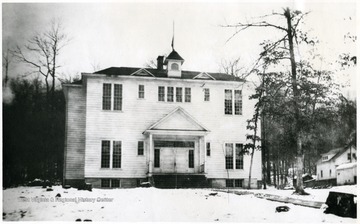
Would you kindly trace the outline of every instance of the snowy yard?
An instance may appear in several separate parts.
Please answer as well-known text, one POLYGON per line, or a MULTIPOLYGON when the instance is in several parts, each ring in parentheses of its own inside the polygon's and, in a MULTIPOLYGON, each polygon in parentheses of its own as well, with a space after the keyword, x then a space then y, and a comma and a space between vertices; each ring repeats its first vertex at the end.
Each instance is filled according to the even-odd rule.
MULTIPOLYGON (((215 192, 210 189, 167 189, 145 188, 103 190, 105 189, 95 189, 91 192, 87 191, 79 191, 75 189, 64 189, 59 186, 55 186, 53 191, 48 191, 39 187, 20 187, 3 190, 3 220, 10 221, 44 220, 63 221, 74 221, 78 219, 84 220, 101 221, 174 221, 183 222, 187 221, 200 222, 210 222, 214 221, 227 222, 242 222, 305 223, 318 223, 322 222, 329 223, 356 223, 356 219, 344 218, 329 214, 324 214, 322 209, 317 209, 270 201, 257 198, 253 195, 238 195, 219 192, 213 196, 208 194, 215 192), (276 213, 275 208, 281 205, 287 205, 291 210, 287 212, 276 213), (58 193, 62 197, 55 197, 58 193)), ((309 190, 313 196, 296 196, 316 200, 326 200, 327 194, 331 189, 309 190)), ((273 189, 254 191, 260 193, 276 194, 287 196, 291 194, 291 190, 282 191, 273 189)))

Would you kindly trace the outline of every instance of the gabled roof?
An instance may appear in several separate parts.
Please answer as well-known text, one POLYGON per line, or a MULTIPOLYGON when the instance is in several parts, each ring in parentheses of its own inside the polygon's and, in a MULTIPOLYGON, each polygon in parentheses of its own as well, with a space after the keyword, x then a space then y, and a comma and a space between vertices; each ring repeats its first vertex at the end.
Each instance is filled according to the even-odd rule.
POLYGON ((192 79, 210 79, 215 80, 215 78, 208 74, 209 73, 203 72, 199 74, 192 79))
POLYGON ((150 72, 146 70, 148 69, 143 68, 140 69, 129 75, 132 76, 149 76, 156 77, 150 72))
POLYGON ((159 120, 150 126, 146 131, 144 132, 153 130, 174 131, 195 131, 208 132, 208 129, 206 128, 192 117, 192 116, 181 107, 177 107, 164 117, 159 120))
POLYGON ((345 151, 351 147, 343 147, 341 148, 336 148, 329 151, 320 155, 323 157, 324 156, 330 156, 332 157, 327 159, 329 160, 324 161, 323 162, 321 157, 318 161, 318 163, 324 163, 329 162, 337 158, 342 155, 345 151))
MULTIPOLYGON (((129 67, 111 67, 106 69, 95 72, 94 74, 101 74, 117 76, 129 76, 143 68, 129 67)), ((205 73, 214 78, 214 80, 223 81, 229 81, 244 82, 245 80, 238 77, 233 76, 223 73, 205 73)), ((168 77, 167 75, 167 71, 165 70, 161 70, 154 68, 146 68, 146 72, 147 71, 157 78, 175 78, 173 77, 168 77)), ((203 72, 193 71, 186 71, 182 70, 180 75, 182 76, 177 79, 192 79, 202 73, 203 72)))

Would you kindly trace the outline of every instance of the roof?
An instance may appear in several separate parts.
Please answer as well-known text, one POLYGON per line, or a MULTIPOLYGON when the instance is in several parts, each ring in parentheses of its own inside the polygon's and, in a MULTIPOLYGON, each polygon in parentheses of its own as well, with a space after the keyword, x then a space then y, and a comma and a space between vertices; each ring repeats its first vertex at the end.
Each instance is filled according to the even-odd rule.
MULTIPOLYGON (((95 72, 94 74, 103 74, 107 75, 124 76, 129 76, 140 70, 144 68, 128 67, 111 67, 106 69, 95 72)), ((244 80, 238 77, 233 76, 223 73, 206 73, 212 76, 215 80, 222 81, 233 81, 244 82, 244 80)), ((175 78, 173 77, 168 77, 167 75, 167 71, 165 70, 161 70, 154 68, 146 68, 146 71, 150 72, 154 77, 159 78, 175 78)), ((193 79, 198 75, 202 73, 203 72, 193 71, 183 71, 185 70, 181 71, 181 77, 178 79, 193 79)), ((211 80, 213 79, 209 79, 207 80, 211 80)))
POLYGON ((351 163, 345 163, 340 165, 335 168, 338 170, 343 169, 347 169, 352 168, 357 166, 357 163, 355 162, 351 163))
POLYGON ((348 147, 348 146, 346 147, 336 148, 329 151, 320 155, 322 155, 322 157, 328 155, 333 155, 332 157, 325 161, 324 160, 323 162, 321 157, 318 161, 318 163, 324 163, 328 162, 337 158, 341 155, 348 149, 353 146, 348 147))
POLYGON ((179 60, 184 61, 184 60, 174 49, 168 56, 166 59, 166 61, 169 59, 175 60, 179 60))

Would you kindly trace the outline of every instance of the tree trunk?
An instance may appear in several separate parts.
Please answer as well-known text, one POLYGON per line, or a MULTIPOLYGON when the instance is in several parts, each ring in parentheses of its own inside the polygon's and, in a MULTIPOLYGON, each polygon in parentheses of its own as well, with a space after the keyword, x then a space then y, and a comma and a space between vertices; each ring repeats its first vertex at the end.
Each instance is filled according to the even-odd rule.
POLYGON ((303 159, 302 140, 301 129, 299 109, 298 101, 300 95, 297 86, 297 80, 296 65, 294 51, 293 34, 291 20, 291 16, 290 9, 286 8, 284 15, 287 21, 287 33, 289 45, 289 49, 291 66, 291 76, 292 82, 293 98, 295 124, 296 140, 296 153, 297 175, 297 181, 296 192, 300 194, 305 194, 303 187, 302 173, 303 165, 303 159))

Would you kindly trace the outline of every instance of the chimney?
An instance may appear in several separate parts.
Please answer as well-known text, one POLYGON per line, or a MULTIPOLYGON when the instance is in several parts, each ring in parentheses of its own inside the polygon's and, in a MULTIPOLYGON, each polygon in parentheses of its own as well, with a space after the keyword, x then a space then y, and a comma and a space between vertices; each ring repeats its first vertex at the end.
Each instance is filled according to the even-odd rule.
POLYGON ((157 69, 159 70, 163 70, 164 62, 164 56, 158 56, 157 59, 157 69))

